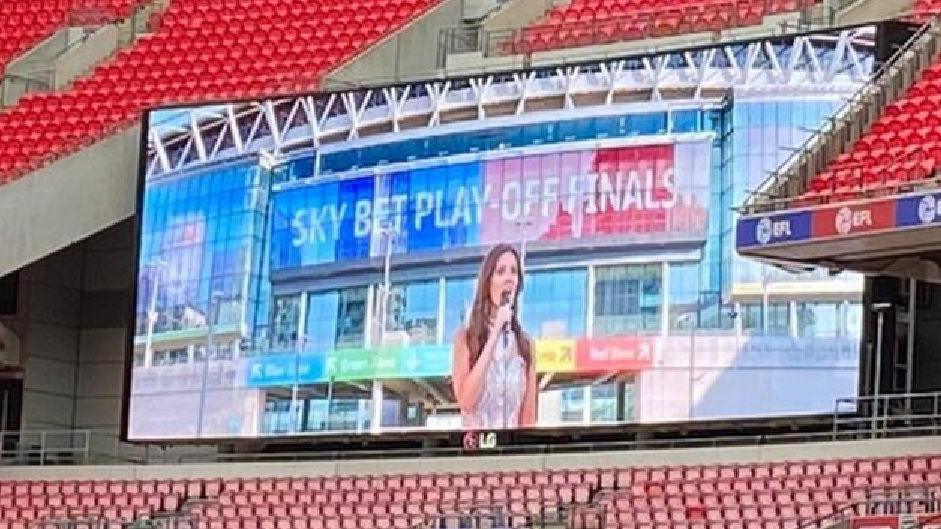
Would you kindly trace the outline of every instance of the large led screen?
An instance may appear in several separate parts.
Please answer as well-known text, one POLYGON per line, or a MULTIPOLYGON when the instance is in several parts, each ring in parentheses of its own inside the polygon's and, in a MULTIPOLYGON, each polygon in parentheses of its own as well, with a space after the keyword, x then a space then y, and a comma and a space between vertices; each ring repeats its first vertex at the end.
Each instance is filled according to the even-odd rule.
MULTIPOLYGON (((288 138, 305 125, 296 121, 277 133, 256 132, 279 115, 263 104, 156 110, 149 117, 151 139, 142 193, 136 310, 127 423, 129 439, 187 439, 573 427, 829 413, 837 398, 856 394, 861 285, 809 294, 774 286, 759 291, 732 281, 740 260, 731 256, 732 112, 728 102, 697 103, 666 111, 634 104, 614 105, 598 114, 538 113, 450 128, 430 127, 274 150, 272 137, 288 138), (199 137, 181 137, 180 127, 201 126, 199 137)), ((822 106, 811 120, 826 116, 822 106)))

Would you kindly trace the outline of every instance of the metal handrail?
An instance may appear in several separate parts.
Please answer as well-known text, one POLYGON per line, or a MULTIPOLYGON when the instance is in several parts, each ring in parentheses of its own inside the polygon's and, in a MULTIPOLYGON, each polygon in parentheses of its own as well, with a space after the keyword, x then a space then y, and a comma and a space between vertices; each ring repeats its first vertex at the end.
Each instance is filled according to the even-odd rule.
MULTIPOLYGON (((884 92, 888 82, 892 77, 889 72, 900 71, 906 66, 917 59, 917 54, 911 55, 904 66, 899 64, 927 34, 931 36, 922 46, 938 43, 937 34, 929 31, 936 26, 937 19, 919 27, 909 40, 886 61, 879 68, 863 86, 850 96, 839 110, 806 138, 802 145, 793 151, 783 163, 753 190, 747 192, 746 199, 742 206, 734 207, 734 210, 742 214, 753 214, 774 209, 781 204, 786 204, 793 200, 795 196, 779 197, 777 193, 781 187, 793 182, 810 163, 818 162, 816 155, 827 152, 833 141, 837 141, 835 134, 839 129, 838 125, 851 122, 859 126, 860 135, 870 127, 875 115, 861 116, 868 108, 873 95, 884 92), (864 122, 860 124, 860 117, 866 118, 864 122)), ((904 86, 899 85, 893 99, 886 98, 882 103, 882 108, 900 97, 914 81, 913 79, 904 86)), ((807 182, 802 181, 800 191, 806 190, 807 182)), ((936 55, 939 49, 935 49, 932 54, 936 55)), ((856 137, 852 139, 843 141, 855 141, 856 137)))
POLYGON ((62 462, 87 464, 89 461, 92 431, 87 429, 81 430, 36 430, 10 431, 0 430, 0 465, 35 465, 44 466, 48 464, 61 464, 62 462), (64 445, 54 441, 63 439, 67 441, 64 445))
POLYGON ((450 457, 468 455, 541 455, 571 453, 669 449, 679 448, 752 446, 801 442, 842 441, 938 434, 941 430, 941 392, 879 395, 878 401, 882 405, 866 406, 876 399, 869 396, 836 399, 832 416, 832 427, 810 432, 663 439, 555 444, 508 445, 485 451, 469 451, 461 447, 452 447, 349 451, 310 451, 267 453, 200 453, 180 454, 152 453, 147 444, 143 447, 119 441, 113 432, 101 432, 92 430, 22 431, 0 432, 0 465, 101 464, 160 464, 257 462, 274 461, 338 461, 418 457, 450 457), (114 443, 103 449, 95 447, 92 438, 101 435, 114 443), (912 407, 930 410, 925 413, 912 413, 912 407), (898 411, 888 404, 900 403, 898 411), (63 439, 69 440, 70 444, 55 443, 63 439), (848 403, 853 405, 854 410, 846 411, 848 403))

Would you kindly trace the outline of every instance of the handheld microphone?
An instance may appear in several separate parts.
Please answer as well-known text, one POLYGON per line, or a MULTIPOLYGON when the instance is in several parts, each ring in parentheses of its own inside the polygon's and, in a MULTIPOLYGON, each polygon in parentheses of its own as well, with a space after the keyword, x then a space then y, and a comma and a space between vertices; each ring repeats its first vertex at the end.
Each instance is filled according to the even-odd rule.
MULTIPOLYGON (((509 345, 509 323, 504 323, 502 328, 503 340, 503 345, 506 349, 509 345)), ((501 306, 504 306, 510 303, 510 293, 508 290, 504 290, 501 295, 501 306)))

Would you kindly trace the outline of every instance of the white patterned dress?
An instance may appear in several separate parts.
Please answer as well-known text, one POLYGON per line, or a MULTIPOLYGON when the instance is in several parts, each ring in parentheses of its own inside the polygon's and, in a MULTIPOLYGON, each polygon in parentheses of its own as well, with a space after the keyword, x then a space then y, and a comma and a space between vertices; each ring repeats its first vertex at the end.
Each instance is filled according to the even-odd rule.
POLYGON ((511 336, 506 347, 502 337, 497 340, 491 363, 484 379, 482 392, 474 413, 464 413, 462 417, 465 429, 497 429, 518 427, 521 407, 526 389, 526 371, 525 362, 518 352, 515 339, 511 336))

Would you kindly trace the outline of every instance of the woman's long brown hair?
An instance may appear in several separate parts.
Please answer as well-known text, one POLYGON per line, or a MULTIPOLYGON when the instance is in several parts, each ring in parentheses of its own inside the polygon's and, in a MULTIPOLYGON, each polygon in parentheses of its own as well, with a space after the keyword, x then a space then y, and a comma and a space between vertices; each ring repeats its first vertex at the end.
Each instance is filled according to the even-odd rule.
POLYGON ((529 341, 522 331, 517 316, 517 303, 519 294, 523 287, 523 273, 519 254, 515 248, 508 244, 500 244, 491 249, 483 261, 478 279, 474 301, 466 332, 466 340, 470 355, 469 364, 472 369, 479 358, 488 338, 490 319, 495 308, 490 299, 490 283, 500 257, 509 251, 516 258, 518 279, 516 293, 512 301, 513 315, 511 322, 511 328, 517 342, 517 349, 527 368, 531 365, 532 354, 529 341))

